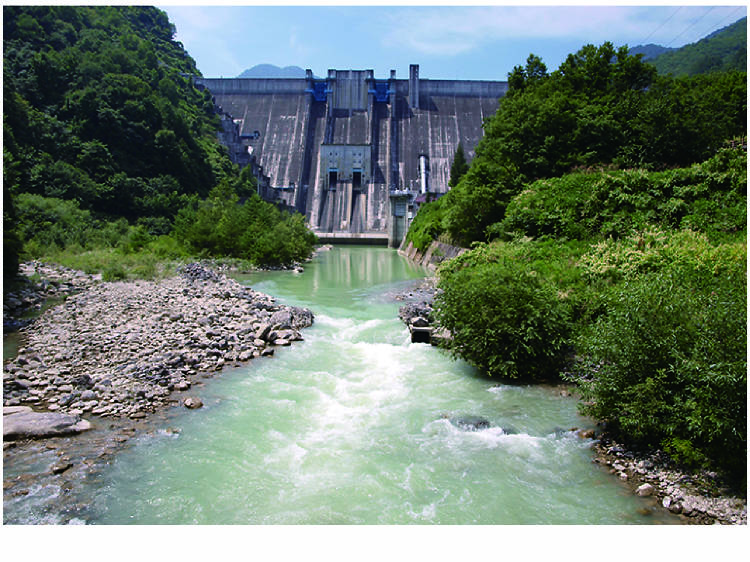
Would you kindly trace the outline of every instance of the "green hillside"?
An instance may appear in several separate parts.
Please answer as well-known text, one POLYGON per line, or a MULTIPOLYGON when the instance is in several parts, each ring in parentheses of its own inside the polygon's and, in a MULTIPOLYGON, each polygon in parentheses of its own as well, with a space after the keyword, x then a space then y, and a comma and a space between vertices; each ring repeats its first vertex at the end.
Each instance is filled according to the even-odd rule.
POLYGON ((12 167, 11 188, 16 194, 24 192, 77 201, 81 207, 98 213, 131 219, 170 216, 173 207, 192 194, 205 196, 220 179, 230 172, 231 164, 214 137, 219 125, 209 93, 193 89, 188 74, 199 74, 194 62, 173 37, 174 29, 163 12, 151 7, 52 7, 4 7, 4 133, 6 165, 12 167))
MULTIPOLYGON (((304 257, 311 245, 301 220, 286 225, 304 241, 297 250, 275 253, 271 247, 257 251, 257 237, 245 236, 252 222, 263 220, 268 231, 289 220, 255 194, 253 176, 241 174, 217 139, 220 122, 209 91, 195 89, 190 75, 200 75, 194 61, 174 37, 175 29, 164 12, 154 7, 121 6, 3 6, 3 84, 4 276, 13 278, 19 257, 79 258, 88 251, 99 250, 115 261, 115 250, 128 253, 156 244, 162 253, 180 254, 229 255, 273 262, 304 257), (245 210, 236 214, 233 205, 223 205, 223 214, 211 216, 232 230, 234 245, 214 243, 205 232, 181 232, 179 238, 157 239, 172 232, 177 217, 203 217, 217 201, 232 202, 238 197, 249 197, 245 210)), ((276 247, 284 245, 289 236, 276 243, 276 247)))
POLYGON ((679 49, 664 53, 647 62, 656 67, 660 75, 689 76, 712 72, 734 70, 747 71, 747 18, 742 18, 733 24, 717 31, 695 43, 687 45, 679 49))

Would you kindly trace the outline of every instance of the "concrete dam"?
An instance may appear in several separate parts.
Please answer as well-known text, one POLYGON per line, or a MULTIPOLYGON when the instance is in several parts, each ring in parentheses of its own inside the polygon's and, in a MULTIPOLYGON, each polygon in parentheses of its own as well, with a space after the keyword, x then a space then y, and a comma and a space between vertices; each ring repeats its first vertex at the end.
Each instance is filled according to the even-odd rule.
POLYGON ((295 209, 306 216, 307 222, 323 241, 375 241, 398 246, 419 203, 447 192, 451 164, 460 141, 469 162, 483 133, 482 122, 497 111, 499 98, 507 92, 507 82, 438 80, 420 79, 418 65, 410 65, 409 79, 397 79, 393 69, 388 79, 376 79, 372 70, 328 70, 327 78, 318 78, 308 69, 305 79, 195 78, 196 86, 209 89, 223 118, 224 132, 219 135, 236 163, 253 166, 261 180, 259 190, 263 198, 295 209))

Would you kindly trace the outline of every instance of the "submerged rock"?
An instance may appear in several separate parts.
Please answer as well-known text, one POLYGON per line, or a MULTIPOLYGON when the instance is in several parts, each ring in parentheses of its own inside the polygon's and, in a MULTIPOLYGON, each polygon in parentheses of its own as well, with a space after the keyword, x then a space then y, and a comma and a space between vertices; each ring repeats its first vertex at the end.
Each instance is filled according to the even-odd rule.
POLYGON ((477 416, 467 415, 469 416, 462 416, 449 418, 450 423, 462 430, 469 431, 476 431, 482 429, 486 429, 490 427, 490 423, 487 419, 477 416))
POLYGON ((184 406, 189 409, 197 409, 202 407, 203 405, 202 401, 196 397, 188 397, 183 401, 184 406))

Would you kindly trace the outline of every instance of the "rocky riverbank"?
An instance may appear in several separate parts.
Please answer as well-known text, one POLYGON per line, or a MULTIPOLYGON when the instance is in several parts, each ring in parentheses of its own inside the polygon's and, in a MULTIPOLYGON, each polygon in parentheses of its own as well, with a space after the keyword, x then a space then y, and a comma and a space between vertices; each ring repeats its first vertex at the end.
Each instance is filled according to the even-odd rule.
MULTIPOLYGON (((300 330, 312 324, 314 315, 308 310, 276 304, 273 298, 256 292, 213 270, 196 264, 182 267, 178 276, 161 281, 98 282, 91 278, 63 303, 50 309, 23 329, 25 341, 16 358, 5 364, 3 378, 3 406, 30 406, 37 412, 58 412, 73 416, 90 416, 139 419, 168 405, 186 401, 175 398, 174 393, 187 391, 196 380, 257 357, 273 354, 275 348, 302 339, 300 330)), ((190 408, 200 405, 193 400, 185 404, 190 408)))
POLYGON ((687 523, 698 524, 747 524, 747 504, 746 499, 735 497, 727 489, 723 489, 717 480, 717 474, 710 472, 705 472, 688 474, 674 467, 667 455, 658 451, 651 454, 637 454, 606 437, 602 437, 594 442, 595 462, 607 468, 609 472, 615 475, 637 495, 653 497, 659 506, 684 518, 687 523))
POLYGON ((24 317, 33 311, 39 310, 48 299, 62 298, 76 293, 89 287, 102 280, 101 274, 92 275, 61 266, 48 264, 36 261, 22 263, 19 268, 19 285, 12 291, 5 294, 3 305, 3 325, 4 331, 10 331, 17 330, 31 323, 32 318, 24 317))

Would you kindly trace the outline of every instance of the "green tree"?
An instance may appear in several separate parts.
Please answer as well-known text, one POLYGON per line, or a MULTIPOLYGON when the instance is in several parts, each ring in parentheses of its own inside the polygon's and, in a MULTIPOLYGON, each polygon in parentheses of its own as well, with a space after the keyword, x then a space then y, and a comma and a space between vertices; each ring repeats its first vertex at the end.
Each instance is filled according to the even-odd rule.
POLYGON ((10 186, 15 183, 16 165, 8 152, 4 148, 3 183, 3 272, 4 286, 10 286, 18 273, 19 261, 19 256, 22 250, 22 243, 18 233, 16 212, 10 186))
POLYGON ((63 6, 17 6, 4 8, 4 99, 6 104, 5 137, 13 137, 8 150, 23 169, 13 189, 78 200, 82 207, 110 217, 124 216, 134 221, 140 211, 153 215, 167 212, 162 204, 147 210, 142 187, 155 178, 168 175, 176 179, 176 195, 205 195, 224 177, 238 174, 216 138, 219 122, 207 92, 199 92, 185 75, 198 75, 194 62, 174 38, 174 27, 163 12, 151 7, 63 6), (112 191, 112 187, 127 185, 138 189, 112 191))
POLYGON ((455 187, 463 176, 468 170, 469 167, 466 161, 461 141, 459 142, 451 167, 450 172, 449 187, 455 187))

